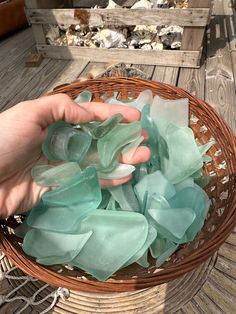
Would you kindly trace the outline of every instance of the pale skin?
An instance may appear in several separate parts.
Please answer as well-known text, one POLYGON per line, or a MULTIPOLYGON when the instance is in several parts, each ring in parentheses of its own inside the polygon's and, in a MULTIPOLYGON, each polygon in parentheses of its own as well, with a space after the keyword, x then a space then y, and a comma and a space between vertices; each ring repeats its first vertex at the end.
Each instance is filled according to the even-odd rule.
MULTIPOLYGON (((0 218, 6 218, 17 213, 22 213, 30 209, 37 204, 44 193, 53 187, 40 187, 32 180, 31 173, 31 168, 37 164, 48 164, 49 162, 43 155, 41 149, 41 145, 47 136, 47 129, 50 124, 62 120, 74 124, 78 124, 88 122, 94 120, 104 120, 116 113, 122 113, 124 117, 123 122, 127 123, 135 121, 140 119, 140 112, 136 109, 124 106, 103 104, 101 103, 84 103, 79 105, 75 104, 71 98, 64 94, 56 94, 58 95, 47 96, 34 100, 25 101, 0 114, 0 124, 1 128, 0 145, 0 218)), ((148 161, 151 155, 150 151, 147 147, 143 146, 137 149, 131 160, 127 161, 124 157, 120 156, 120 161, 124 163, 129 163, 136 164, 148 161)), ((112 187, 126 182, 131 179, 131 175, 118 180, 100 180, 101 187, 112 187)), ((144 132, 144 138, 148 135, 144 132)))

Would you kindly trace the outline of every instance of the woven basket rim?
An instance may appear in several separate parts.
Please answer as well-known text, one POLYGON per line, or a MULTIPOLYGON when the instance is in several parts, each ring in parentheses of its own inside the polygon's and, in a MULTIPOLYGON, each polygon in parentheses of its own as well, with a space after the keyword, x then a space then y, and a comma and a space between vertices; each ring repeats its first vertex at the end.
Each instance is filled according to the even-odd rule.
MULTIPOLYGON (((32 260, 28 259, 22 251, 19 246, 12 242, 11 236, 8 235, 5 227, 6 222, 2 220, 2 227, 0 231, 1 235, 0 247, 13 262, 21 269, 30 275, 55 286, 61 286, 63 277, 63 286, 66 288, 91 292, 109 292, 128 291, 146 288, 155 285, 170 281, 192 270, 210 257, 226 239, 236 225, 236 192, 232 198, 232 205, 224 219, 224 223, 219 226, 212 237, 200 247, 182 260, 168 267, 163 269, 156 273, 152 273, 143 277, 120 280, 116 280, 110 279, 105 282, 101 282, 94 280, 75 279, 68 276, 63 276, 45 267, 38 264, 32 260)), ((75 82, 71 84, 62 86, 47 94, 48 95, 59 93, 68 93, 79 88, 81 89, 86 87, 104 84, 117 85, 125 85, 130 84, 134 86, 145 86, 145 89, 157 87, 164 90, 168 90, 171 94, 174 100, 177 95, 186 97, 200 108, 203 108, 213 122, 218 125, 225 139, 226 137, 231 145, 230 150, 236 161, 236 138, 233 132, 214 109, 204 101, 199 99, 183 89, 166 84, 138 78, 129 78, 117 77, 115 78, 102 78, 84 81, 85 82, 75 82)), ((236 165, 234 162, 233 167, 234 176, 236 172, 236 165)))

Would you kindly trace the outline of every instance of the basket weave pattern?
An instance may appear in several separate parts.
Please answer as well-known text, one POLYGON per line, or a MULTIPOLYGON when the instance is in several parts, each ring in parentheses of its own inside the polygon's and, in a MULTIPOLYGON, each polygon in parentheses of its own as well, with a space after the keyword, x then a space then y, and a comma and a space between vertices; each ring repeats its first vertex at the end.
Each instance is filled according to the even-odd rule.
POLYGON ((212 157, 212 161, 204 166, 204 174, 211 176, 211 180, 206 190, 212 203, 205 225, 193 242, 183 245, 174 253, 169 261, 164 264, 162 269, 156 269, 154 260, 150 259, 150 267, 145 269, 135 264, 121 270, 105 282, 99 282, 84 272, 76 269, 71 269, 65 266, 59 265, 51 267, 45 267, 36 263, 34 259, 26 256, 21 247, 21 240, 14 235, 12 229, 20 222, 13 218, 1 221, 1 238, 0 247, 19 268, 30 275, 55 286, 62 286, 74 290, 93 292, 113 292, 137 290, 157 285, 173 280, 197 267, 215 252, 228 236, 236 224, 236 140, 231 130, 213 109, 207 104, 182 89, 165 84, 140 79, 116 78, 99 78, 101 79, 90 80, 61 87, 50 94, 65 93, 74 98, 85 89, 89 89, 93 94, 95 101, 101 101, 105 98, 112 97, 114 92, 119 92, 119 98, 123 100, 135 98, 145 89, 150 89, 156 95, 168 99, 188 98, 190 105, 190 126, 194 132, 195 136, 202 145, 206 143, 213 137, 217 143, 206 153, 212 157))

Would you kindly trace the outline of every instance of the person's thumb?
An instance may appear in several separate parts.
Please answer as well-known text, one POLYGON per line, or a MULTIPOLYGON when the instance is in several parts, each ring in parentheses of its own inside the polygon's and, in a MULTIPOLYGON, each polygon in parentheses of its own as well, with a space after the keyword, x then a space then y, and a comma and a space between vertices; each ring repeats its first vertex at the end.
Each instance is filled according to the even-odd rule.
POLYGON ((34 108, 35 116, 39 124, 44 128, 55 122, 63 120, 69 123, 74 124, 85 123, 94 119, 94 114, 82 107, 75 103, 70 97, 65 94, 54 94, 56 95, 46 96, 42 97, 35 100, 34 108))

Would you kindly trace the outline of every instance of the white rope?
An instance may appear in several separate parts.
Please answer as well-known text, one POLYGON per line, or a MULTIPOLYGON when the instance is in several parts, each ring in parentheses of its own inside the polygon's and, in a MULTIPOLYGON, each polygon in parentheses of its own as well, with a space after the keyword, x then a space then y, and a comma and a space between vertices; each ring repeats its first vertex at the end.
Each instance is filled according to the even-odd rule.
MULTIPOLYGON (((25 303, 22 308, 17 311, 16 314, 20 314, 23 313, 26 308, 30 306, 35 306, 43 303, 47 300, 51 298, 52 298, 52 301, 48 307, 39 314, 44 314, 49 312, 55 305, 58 299, 58 298, 62 298, 64 300, 69 297, 69 290, 61 287, 53 291, 38 301, 36 301, 36 299, 40 292, 46 289, 50 285, 46 284, 41 287, 30 297, 26 297, 22 295, 12 296, 16 293, 29 282, 32 281, 38 281, 38 280, 32 277, 26 275, 24 276, 17 276, 11 275, 9 274, 18 268, 15 266, 5 272, 1 272, 1 279, 5 279, 4 278, 12 280, 25 280, 20 285, 15 288, 6 295, 0 295, 0 306, 4 303, 10 303, 19 300, 23 301, 25 303)), ((0 256, 0 260, 6 256, 3 254, 0 256)))

